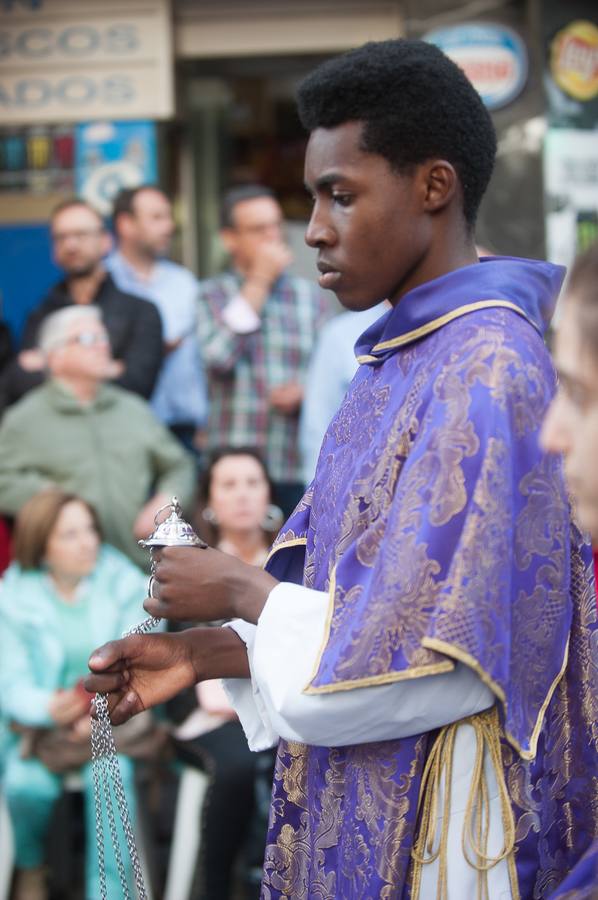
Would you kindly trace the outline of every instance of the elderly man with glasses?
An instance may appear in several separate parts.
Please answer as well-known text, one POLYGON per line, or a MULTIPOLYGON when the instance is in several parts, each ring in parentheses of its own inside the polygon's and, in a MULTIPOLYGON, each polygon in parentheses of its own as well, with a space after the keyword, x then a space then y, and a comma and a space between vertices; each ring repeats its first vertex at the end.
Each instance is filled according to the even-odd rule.
POLYGON ((179 443, 155 417, 145 401, 120 387, 106 383, 114 376, 117 367, 111 353, 108 334, 97 307, 74 305, 57 312, 45 319, 37 343, 49 376, 44 385, 33 390, 6 413, 0 428, 0 512, 14 516, 30 497, 45 488, 56 486, 81 496, 96 508, 106 540, 143 567, 147 564, 146 555, 136 544, 152 530, 154 512, 176 494, 184 507, 191 502, 194 491, 194 464, 179 443))

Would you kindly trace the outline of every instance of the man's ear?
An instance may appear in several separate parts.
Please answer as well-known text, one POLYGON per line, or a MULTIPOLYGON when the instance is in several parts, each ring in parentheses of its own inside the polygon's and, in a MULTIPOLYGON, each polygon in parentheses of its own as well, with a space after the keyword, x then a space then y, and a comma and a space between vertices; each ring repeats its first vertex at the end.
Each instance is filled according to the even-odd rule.
POLYGON ((120 238, 129 239, 134 231, 134 218, 132 214, 127 212, 121 212, 117 220, 114 224, 114 229, 117 236, 117 240, 120 238))
POLYGON ((425 178, 424 210, 432 213, 440 211, 450 204, 457 192, 459 183, 457 174, 452 164, 444 160, 433 160, 426 164, 422 173, 425 178))

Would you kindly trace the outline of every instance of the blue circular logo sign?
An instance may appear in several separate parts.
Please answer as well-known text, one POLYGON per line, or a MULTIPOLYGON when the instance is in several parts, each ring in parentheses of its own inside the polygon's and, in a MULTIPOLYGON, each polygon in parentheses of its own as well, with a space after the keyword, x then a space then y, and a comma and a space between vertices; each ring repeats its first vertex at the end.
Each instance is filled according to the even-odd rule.
POLYGON ((525 45, 517 33, 508 27, 498 24, 467 23, 435 30, 424 35, 424 40, 435 44, 464 71, 489 109, 498 109, 509 103, 521 93, 527 79, 528 69, 528 57, 525 45))

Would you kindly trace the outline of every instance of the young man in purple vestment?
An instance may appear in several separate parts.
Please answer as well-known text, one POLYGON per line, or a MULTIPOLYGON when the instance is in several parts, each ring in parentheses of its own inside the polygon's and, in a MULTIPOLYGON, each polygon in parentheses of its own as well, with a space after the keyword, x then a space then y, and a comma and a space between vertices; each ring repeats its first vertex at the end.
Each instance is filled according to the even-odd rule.
POLYGON ((555 387, 555 374, 542 339, 564 271, 546 263, 499 257, 478 261, 473 235, 476 212, 492 171, 496 140, 488 113, 464 74, 437 49, 420 41, 399 40, 367 45, 320 66, 299 88, 299 113, 309 133, 304 179, 315 204, 305 240, 317 250, 321 286, 333 289, 345 307, 360 311, 388 298, 392 308, 356 342, 359 369, 324 438, 314 482, 278 536, 265 571, 256 571, 213 550, 171 549, 162 553, 147 610, 172 619, 232 619, 230 627, 123 639, 93 653, 88 689, 110 692, 111 719, 118 723, 198 680, 223 676, 253 750, 279 743, 262 888, 263 900, 278 898, 447 898, 542 899, 555 889, 592 842, 598 816, 596 611, 590 549, 572 521, 559 458, 540 450, 538 432, 555 387))

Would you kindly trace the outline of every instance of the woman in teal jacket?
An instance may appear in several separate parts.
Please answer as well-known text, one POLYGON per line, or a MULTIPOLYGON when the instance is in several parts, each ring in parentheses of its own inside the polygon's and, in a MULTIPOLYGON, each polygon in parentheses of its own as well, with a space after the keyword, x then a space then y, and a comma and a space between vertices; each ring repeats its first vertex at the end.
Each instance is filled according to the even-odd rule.
MULTIPOLYGON (((92 508, 75 495, 53 490, 34 496, 21 510, 15 532, 15 561, 8 569, 0 588, 0 711, 10 736, 0 761, 1 787, 9 808, 14 833, 17 871, 16 896, 46 898, 44 848, 54 803, 61 791, 63 772, 71 759, 83 778, 86 814, 86 900, 100 900, 91 767, 89 762, 90 698, 80 684, 87 671, 87 660, 92 650, 107 640, 113 639, 145 616, 142 605, 147 592, 147 577, 114 548, 102 544, 97 519, 92 508)), ((119 897, 122 891, 111 851, 106 854, 108 897, 119 897)), ((130 758, 119 757, 129 803, 134 805, 133 768, 130 758)))

